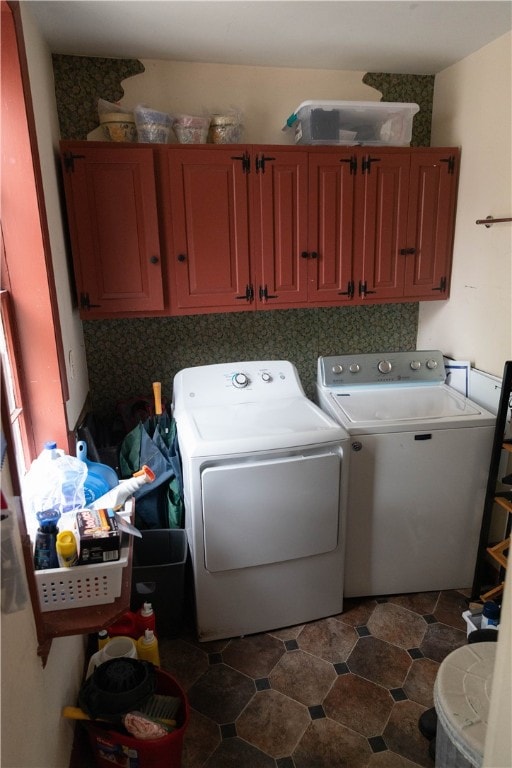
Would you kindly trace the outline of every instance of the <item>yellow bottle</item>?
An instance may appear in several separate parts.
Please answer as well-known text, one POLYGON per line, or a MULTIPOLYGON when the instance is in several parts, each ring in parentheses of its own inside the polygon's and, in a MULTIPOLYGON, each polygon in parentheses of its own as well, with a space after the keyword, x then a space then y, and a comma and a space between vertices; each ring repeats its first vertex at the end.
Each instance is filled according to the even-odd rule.
POLYGON ((77 563, 78 557, 76 539, 73 532, 68 530, 57 533, 56 542, 56 549, 58 561, 60 567, 71 567, 77 563))
POLYGON ((157 666, 160 666, 160 658, 159 654, 158 641, 154 633, 151 629, 146 629, 143 636, 140 637, 137 642, 137 652, 139 659, 145 660, 150 662, 157 666))

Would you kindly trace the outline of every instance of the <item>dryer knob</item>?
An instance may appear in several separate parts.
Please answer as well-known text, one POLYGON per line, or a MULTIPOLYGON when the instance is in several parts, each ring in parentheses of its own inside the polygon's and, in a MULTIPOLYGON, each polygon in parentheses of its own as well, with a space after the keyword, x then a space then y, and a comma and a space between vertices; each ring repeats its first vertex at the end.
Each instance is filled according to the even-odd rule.
POLYGON ((341 364, 337 364, 332 366, 332 373, 337 374, 339 374, 343 372, 343 367, 341 364))
POLYGON ((247 375, 243 373, 236 373, 232 378, 233 385, 237 388, 243 388, 247 386, 249 382, 247 375))
POLYGON ((387 360, 383 360, 378 363, 378 368, 379 372, 385 374, 391 372, 392 368, 392 364, 388 361, 387 360))
POLYGON ((267 372, 263 372, 261 375, 262 382, 269 383, 273 380, 272 379, 271 375, 267 372))
POLYGON ((426 367, 431 370, 433 370, 437 368, 438 367, 438 363, 437 360, 433 359, 429 359, 426 363, 426 367))
POLYGON ((349 366, 349 370, 351 373, 355 373, 359 372, 360 368, 359 364, 355 363, 353 363, 349 366))
POLYGON ((410 364, 410 368, 415 371, 420 370, 421 366, 421 362, 417 360, 413 360, 410 364))

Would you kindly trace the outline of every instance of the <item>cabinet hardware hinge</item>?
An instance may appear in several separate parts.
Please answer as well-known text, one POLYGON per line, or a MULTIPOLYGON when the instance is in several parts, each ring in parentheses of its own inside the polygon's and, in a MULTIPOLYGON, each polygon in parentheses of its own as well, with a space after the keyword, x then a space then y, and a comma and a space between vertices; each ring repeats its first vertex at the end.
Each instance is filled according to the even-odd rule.
POLYGON ((242 161, 242 169, 243 173, 250 173, 250 157, 249 152, 245 151, 242 156, 232 156, 231 159, 238 160, 242 161))
POLYGON ((450 174, 454 174, 455 170, 455 156, 451 156, 445 159, 441 159, 441 162, 446 163, 447 163, 447 167, 449 175, 450 174))
POLYGON ((254 290, 252 284, 247 284, 245 294, 234 297, 239 300, 245 300, 249 303, 253 301, 254 295, 254 290))
POLYGON ((67 172, 74 172, 74 163, 75 159, 83 159, 86 157, 83 155, 78 155, 71 152, 66 152, 63 157, 64 159, 64 167, 67 172))
POLYGON ((445 276, 444 276, 442 277, 441 277, 439 286, 431 289, 434 291, 446 292, 447 280, 445 276))
POLYGON ((367 295, 371 294, 375 294, 378 292, 374 290, 368 290, 367 287, 367 280, 363 281, 365 282, 359 281, 359 295, 363 298, 367 295))
POLYGON ((350 299, 353 298, 354 294, 354 283, 352 280, 347 283, 347 291, 342 292, 338 292, 339 295, 345 295, 349 297, 350 299))
POLYGON ((268 291, 266 283, 264 286, 260 286, 259 291, 259 295, 260 301, 266 301, 270 299, 278 298, 278 295, 274 295, 268 294, 268 291))
POLYGON ((89 294, 87 293, 81 293, 80 296, 80 305, 81 309, 86 310, 88 310, 92 308, 98 308, 102 306, 98 304, 91 304, 90 301, 89 294))
POLYGON ((263 174, 265 171, 265 163, 268 161, 273 161, 276 159, 275 157, 265 156, 262 153, 261 157, 257 155, 255 164, 257 173, 261 171, 263 174))
POLYGON ((368 156, 362 160, 362 173, 368 172, 368 175, 371 171, 371 164, 374 162, 378 162, 382 159, 381 158, 371 157, 372 156, 368 156))
POLYGON ((349 157, 351 158, 344 159, 340 159, 340 162, 347 163, 349 163, 350 173, 350 175, 355 175, 357 172, 357 157, 353 156, 349 157))

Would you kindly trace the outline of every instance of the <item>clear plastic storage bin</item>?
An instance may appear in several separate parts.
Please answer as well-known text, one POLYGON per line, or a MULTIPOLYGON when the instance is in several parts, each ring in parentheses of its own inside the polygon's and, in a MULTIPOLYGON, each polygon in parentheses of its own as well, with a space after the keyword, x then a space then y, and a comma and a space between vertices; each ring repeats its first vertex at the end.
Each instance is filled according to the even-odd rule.
POLYGON ((415 103, 348 101, 306 101, 301 103, 287 120, 283 130, 293 130, 296 144, 317 145, 361 145, 408 146, 411 140, 414 115, 419 111, 419 106, 415 103))

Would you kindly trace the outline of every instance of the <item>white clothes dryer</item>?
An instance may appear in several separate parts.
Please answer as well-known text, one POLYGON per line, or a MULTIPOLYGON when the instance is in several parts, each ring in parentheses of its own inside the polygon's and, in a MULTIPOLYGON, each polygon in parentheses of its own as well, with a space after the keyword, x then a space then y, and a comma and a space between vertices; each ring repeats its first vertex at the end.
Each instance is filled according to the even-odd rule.
POLYGON ((318 358, 317 395, 320 406, 350 433, 349 490, 347 509, 345 596, 379 595, 466 588, 472 584, 477 553, 495 418, 492 414, 447 385, 442 352, 426 351, 345 355, 318 358))
POLYGON ((185 522, 191 555, 198 637, 202 641, 245 635, 309 621, 342 612, 344 538, 347 474, 344 459, 348 436, 344 429, 305 396, 295 367, 289 361, 258 361, 199 366, 182 370, 174 377, 173 406, 183 467, 185 522))

